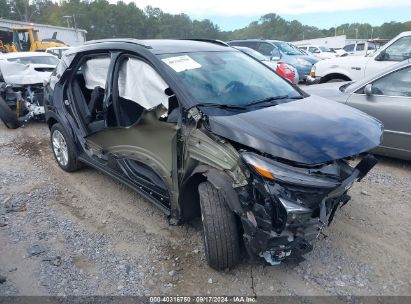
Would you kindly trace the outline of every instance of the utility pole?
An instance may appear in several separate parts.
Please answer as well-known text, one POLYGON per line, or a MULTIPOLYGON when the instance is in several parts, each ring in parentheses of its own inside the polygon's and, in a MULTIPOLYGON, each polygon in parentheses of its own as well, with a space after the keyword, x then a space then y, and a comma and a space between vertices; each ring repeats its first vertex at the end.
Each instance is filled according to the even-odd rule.
POLYGON ((337 36, 337 25, 335 25, 335 36, 337 36))
POLYGON ((357 40, 358 38, 358 28, 355 29, 356 37, 355 39, 357 40))

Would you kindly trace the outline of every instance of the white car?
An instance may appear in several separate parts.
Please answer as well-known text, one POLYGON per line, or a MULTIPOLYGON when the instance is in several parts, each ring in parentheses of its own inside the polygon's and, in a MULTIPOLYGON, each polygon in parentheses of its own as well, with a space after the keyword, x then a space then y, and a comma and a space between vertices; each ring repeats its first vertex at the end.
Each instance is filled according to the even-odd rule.
POLYGON ((34 52, 17 52, 4 54, 0 55, 0 118, 8 128, 17 128, 29 119, 44 120, 44 102, 43 83, 48 80, 55 68, 61 60, 50 54, 34 52))
POLYGON ((305 51, 307 51, 313 55, 321 59, 328 59, 338 57, 338 54, 334 51, 327 47, 321 46, 311 45, 307 45, 309 46, 300 46, 299 48, 305 51))
POLYGON ((359 80, 374 74, 398 62, 411 58, 411 31, 404 32, 396 36, 380 49, 364 56, 348 56, 319 61, 313 66, 310 74, 307 79, 307 84, 341 81, 348 81, 359 80))

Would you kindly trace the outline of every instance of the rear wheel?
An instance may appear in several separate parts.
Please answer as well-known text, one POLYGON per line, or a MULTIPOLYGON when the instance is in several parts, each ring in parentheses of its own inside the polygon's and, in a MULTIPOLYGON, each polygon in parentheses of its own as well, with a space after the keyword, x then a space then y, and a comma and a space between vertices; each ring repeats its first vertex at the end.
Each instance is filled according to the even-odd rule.
POLYGON ((7 128, 11 129, 15 129, 19 127, 23 124, 22 122, 18 120, 16 113, 9 107, 2 97, 0 97, 0 118, 6 126, 7 128))
POLYGON ((240 249, 239 234, 236 222, 235 214, 229 208, 223 195, 209 182, 203 182, 198 186, 199 192, 204 234, 205 253, 209 266, 217 270, 221 270, 232 267, 239 263, 240 255, 240 249))
POLYGON ((77 156, 77 151, 74 144, 73 140, 67 133, 63 127, 58 123, 57 123, 52 126, 50 133, 51 135, 50 137, 53 153, 58 164, 62 169, 68 172, 72 172, 77 170, 81 168, 82 164, 78 161, 77 156))

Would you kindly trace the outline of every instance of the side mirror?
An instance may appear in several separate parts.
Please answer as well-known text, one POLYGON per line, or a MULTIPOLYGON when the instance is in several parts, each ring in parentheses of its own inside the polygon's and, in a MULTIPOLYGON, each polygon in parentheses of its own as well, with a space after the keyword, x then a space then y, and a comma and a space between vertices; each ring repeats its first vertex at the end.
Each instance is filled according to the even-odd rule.
POLYGON ((384 50, 380 52, 375 58, 376 61, 383 61, 385 58, 385 50, 384 50))
POLYGON ((366 96, 370 96, 374 95, 372 93, 372 84, 367 84, 364 88, 364 92, 366 96))

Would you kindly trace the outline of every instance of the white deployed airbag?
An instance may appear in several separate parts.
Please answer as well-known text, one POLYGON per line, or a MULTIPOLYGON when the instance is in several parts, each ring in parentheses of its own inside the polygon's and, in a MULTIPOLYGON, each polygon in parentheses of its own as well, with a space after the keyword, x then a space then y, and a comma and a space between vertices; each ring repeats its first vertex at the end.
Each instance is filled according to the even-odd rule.
POLYGON ((110 57, 102 57, 100 58, 90 59, 83 64, 82 67, 86 88, 92 90, 97 87, 105 88, 106 82, 110 61, 110 57))
POLYGON ((132 58, 129 58, 123 62, 119 72, 118 84, 119 90, 119 96, 126 99, 134 101, 146 109, 151 109, 161 104, 166 108, 168 108, 168 97, 165 93, 165 90, 168 86, 158 73, 148 64, 140 60, 132 58))

